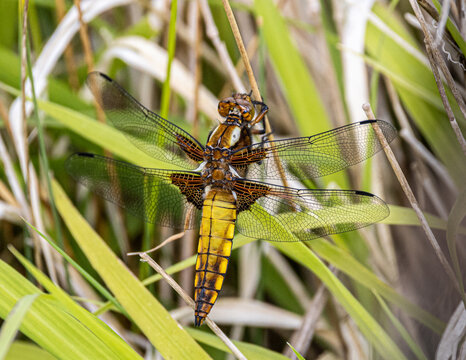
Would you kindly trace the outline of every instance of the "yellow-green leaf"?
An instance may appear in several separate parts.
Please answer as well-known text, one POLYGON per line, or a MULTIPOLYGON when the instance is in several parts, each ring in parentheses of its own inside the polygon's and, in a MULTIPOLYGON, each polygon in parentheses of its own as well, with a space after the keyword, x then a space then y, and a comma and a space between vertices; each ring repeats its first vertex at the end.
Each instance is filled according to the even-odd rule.
POLYGON ((16 341, 11 346, 5 360, 56 360, 58 359, 46 351, 31 343, 23 341, 16 341))

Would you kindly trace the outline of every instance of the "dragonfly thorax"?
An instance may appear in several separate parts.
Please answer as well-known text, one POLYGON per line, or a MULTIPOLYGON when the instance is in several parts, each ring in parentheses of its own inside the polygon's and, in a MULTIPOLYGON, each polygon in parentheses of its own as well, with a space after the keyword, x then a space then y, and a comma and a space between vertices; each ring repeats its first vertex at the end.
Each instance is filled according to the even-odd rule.
POLYGON ((223 148, 207 146, 204 153, 204 165, 201 171, 201 175, 206 185, 218 186, 224 188, 230 186, 229 184, 234 176, 231 166, 230 167, 231 150, 227 148, 223 148))

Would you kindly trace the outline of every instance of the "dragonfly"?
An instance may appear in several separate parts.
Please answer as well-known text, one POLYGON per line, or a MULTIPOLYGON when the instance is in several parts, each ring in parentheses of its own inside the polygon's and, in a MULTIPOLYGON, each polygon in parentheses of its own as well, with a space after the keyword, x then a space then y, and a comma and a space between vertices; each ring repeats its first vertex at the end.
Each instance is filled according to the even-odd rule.
POLYGON ((386 203, 374 194, 357 190, 293 188, 270 183, 285 178, 293 181, 322 177, 342 170, 372 156, 383 148, 376 135, 375 126, 380 129, 389 144, 397 135, 395 128, 387 122, 380 120, 367 120, 354 123, 311 136, 272 140, 265 134, 259 142, 253 143, 253 135, 265 133, 257 125, 263 122, 268 109, 265 103, 251 99, 251 94, 236 94, 219 101, 218 112, 222 120, 210 133, 205 145, 178 126, 146 108, 107 75, 97 72, 88 74, 87 84, 113 126, 126 136, 136 147, 152 157, 179 169, 170 170, 142 167, 112 158, 89 153, 75 153, 67 159, 65 166, 71 177, 105 199, 114 203, 148 222, 174 228, 200 229, 196 264, 194 296, 195 301, 194 324, 200 326, 213 307, 223 286, 230 258, 235 230, 248 237, 273 241, 306 241, 325 236, 354 230, 380 221, 390 214, 386 203))

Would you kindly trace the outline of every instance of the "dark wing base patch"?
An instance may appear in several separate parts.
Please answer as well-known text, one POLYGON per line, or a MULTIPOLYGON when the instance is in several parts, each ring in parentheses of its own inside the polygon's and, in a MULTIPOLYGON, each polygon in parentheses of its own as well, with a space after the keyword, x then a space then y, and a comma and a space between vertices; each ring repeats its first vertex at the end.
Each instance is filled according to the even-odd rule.
POLYGON ((196 208, 200 210, 202 209, 203 199, 204 185, 201 177, 198 175, 183 173, 174 173, 170 175, 171 183, 179 188, 180 192, 184 195, 189 202, 193 204, 196 208))
POLYGON ((234 190, 237 195, 237 202, 238 212, 244 211, 249 209, 251 205, 255 203, 257 199, 266 195, 270 192, 269 186, 255 182, 240 180, 235 180, 234 190))

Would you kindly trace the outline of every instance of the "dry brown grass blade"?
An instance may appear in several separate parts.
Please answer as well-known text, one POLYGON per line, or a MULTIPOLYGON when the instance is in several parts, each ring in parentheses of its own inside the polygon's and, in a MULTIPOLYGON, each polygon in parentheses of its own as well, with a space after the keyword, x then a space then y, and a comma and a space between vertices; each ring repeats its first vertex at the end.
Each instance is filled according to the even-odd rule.
POLYGON ((30 209, 28 204, 26 198, 16 174, 12 160, 9 154, 6 146, 0 133, 0 158, 3 164, 5 174, 8 181, 10 187, 16 200, 20 206, 22 216, 29 220, 30 220, 30 209))
POLYGON ((438 346, 435 359, 437 360, 464 359, 466 354, 466 311, 463 302, 460 302, 453 314, 451 316, 447 326, 442 336, 442 338, 438 346))
POLYGON ((388 78, 384 78, 388 95, 390 99, 390 103, 392 104, 394 112, 402 128, 399 135, 405 140, 408 145, 412 147, 415 152, 419 157, 421 159, 430 166, 435 173, 442 179, 452 193, 456 193, 456 187, 448 172, 438 159, 426 148, 424 144, 416 138, 409 122, 408 117, 404 110, 397 93, 392 83, 388 78))
MULTIPOLYGON (((70 86, 73 90, 77 91, 79 87, 79 80, 78 80, 76 64, 74 60, 74 54, 72 46, 69 44, 64 51, 64 56, 65 64, 67 71, 68 75, 68 79, 70 86)), ((64 0, 55 0, 57 20, 60 21, 64 18, 66 11, 66 6, 64 0)))
MULTIPOLYGON (((290 338, 289 343, 301 354, 306 354, 311 344, 312 339, 316 329, 317 322, 323 310, 328 298, 328 292, 323 284, 321 284, 316 292, 312 301, 303 319, 301 326, 290 338)), ((297 359, 291 348, 287 347, 284 352, 284 355, 293 359, 297 359)))
POLYGON ((87 26, 83 19, 83 15, 81 7, 81 0, 74 0, 74 4, 77 10, 80 27, 79 31, 80 35, 81 42, 83 47, 85 59, 86 64, 88 68, 88 72, 92 72, 94 68, 94 64, 91 46, 88 33, 87 26))
POLYGON ((425 20, 418 3, 414 0, 409 0, 411 5, 423 31, 427 54, 443 104, 450 122, 450 124, 465 155, 466 155, 466 142, 457 122, 447 98, 440 75, 438 68, 440 68, 465 119, 466 119, 466 106, 453 78, 446 65, 440 53, 434 43, 434 39, 429 31, 425 20))
MULTIPOLYGON (((195 304, 193 299, 187 294, 171 276, 167 274, 163 268, 159 265, 150 257, 144 253, 139 253, 140 257, 146 262, 159 274, 164 278, 167 282, 183 299, 188 305, 194 309, 195 304)), ((239 350, 230 340, 216 324, 208 317, 206 317, 206 323, 209 327, 222 341, 226 346, 230 349, 237 359, 246 360, 246 358, 239 350)))
POLYGON ((3 181, 0 180, 0 198, 2 199, 11 206, 19 208, 19 204, 11 192, 8 188, 3 181))
MULTIPOLYGON (((441 249, 432 231, 429 226, 424 214, 423 214, 407 180, 403 173, 401 168, 396 159, 382 132, 376 123, 374 123, 373 127, 376 134, 383 147, 383 149, 402 188, 418 218, 425 233, 444 269, 458 292, 461 292, 454 273, 451 267, 441 249)), ((376 119, 369 104, 364 104, 363 109, 366 113, 368 119, 376 119)))

